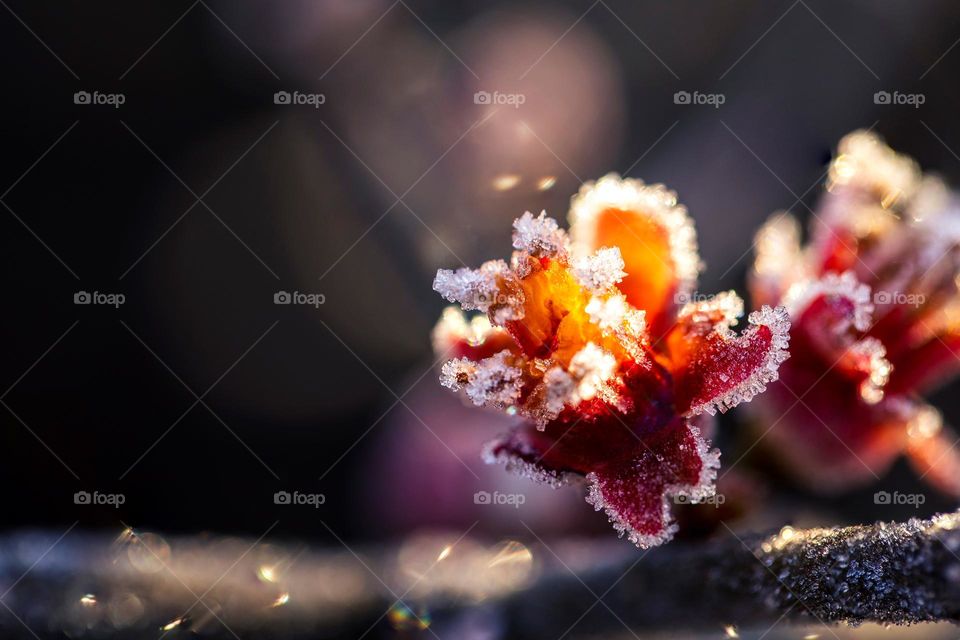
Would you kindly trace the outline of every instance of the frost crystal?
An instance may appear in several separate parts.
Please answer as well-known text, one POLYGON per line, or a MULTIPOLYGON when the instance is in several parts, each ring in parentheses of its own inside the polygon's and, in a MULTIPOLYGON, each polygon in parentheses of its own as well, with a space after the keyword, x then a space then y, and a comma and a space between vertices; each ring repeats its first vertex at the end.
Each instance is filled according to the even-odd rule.
POLYGON ((581 350, 574 355, 570 362, 569 372, 574 379, 578 381, 577 388, 577 397, 581 400, 588 400, 593 398, 599 391, 602 385, 612 378, 617 366, 616 358, 590 342, 581 350))
POLYGON ((590 255, 581 257, 575 260, 572 265, 574 275, 582 286, 594 293, 606 293, 625 277, 624 264, 619 248, 602 248, 590 255))
POLYGON ((560 367, 553 367, 546 372, 543 379, 546 391, 544 407, 546 419, 555 419, 566 404, 576 405, 576 394, 577 386, 572 376, 560 367))
POLYGON ((566 256, 568 252, 569 242, 566 231, 560 228, 555 220, 546 216, 546 212, 542 211, 536 219, 529 211, 514 222, 513 243, 514 248, 526 252, 535 257, 549 257, 566 256))
POLYGON ((509 352, 503 351, 489 358, 474 362, 464 358, 448 361, 441 369, 441 384, 455 391, 463 389, 470 400, 477 406, 485 406, 506 407, 512 405, 518 399, 521 389, 521 370, 508 364, 509 352))
POLYGON ((850 348, 848 355, 854 359, 856 367, 867 373, 868 377, 861 383, 860 392, 862 399, 869 404, 875 404, 881 401, 884 395, 884 387, 889 380, 892 369, 890 362, 886 359, 886 349, 878 339, 869 336, 857 342, 850 348))
MULTIPOLYGON (((500 441, 496 440, 485 444, 481 453, 482 460, 487 464, 499 464, 504 465, 507 471, 541 484, 554 488, 581 483, 583 479, 576 474, 548 469, 540 465, 504 451, 496 451, 500 441)), ((529 455, 537 455, 532 450, 529 455)))
MULTIPOLYGON (((804 312, 811 303, 822 296, 848 299, 854 306, 851 322, 853 327, 862 332, 869 328, 874 308, 871 299, 870 287, 859 282, 853 272, 847 271, 842 274, 828 273, 817 280, 807 280, 793 285, 785 296, 784 303, 792 317, 797 318, 804 312)), ((840 331, 847 327, 838 327, 840 331)))
POLYGON ((678 313, 678 320, 687 320, 695 324, 703 325, 709 329, 725 329, 737 324, 738 320, 744 314, 744 302, 733 290, 717 294, 712 299, 704 301, 687 303, 678 313))
POLYGON ((512 275, 506 263, 502 259, 485 262, 479 269, 462 268, 455 271, 443 269, 439 270, 433 284, 433 289, 439 293, 450 302, 459 302, 464 310, 473 310, 488 311, 493 304, 497 302, 500 291, 499 279, 508 277, 512 275))

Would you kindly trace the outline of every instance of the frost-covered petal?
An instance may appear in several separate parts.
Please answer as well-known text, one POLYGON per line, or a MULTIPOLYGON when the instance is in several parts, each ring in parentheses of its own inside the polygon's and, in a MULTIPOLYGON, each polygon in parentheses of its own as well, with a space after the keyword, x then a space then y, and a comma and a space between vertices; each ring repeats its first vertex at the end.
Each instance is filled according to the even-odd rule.
POLYGON ((608 462, 587 475, 587 480, 590 484, 587 500, 597 510, 604 510, 616 530, 640 548, 649 548, 670 540, 678 528, 672 518, 671 506, 674 501, 696 502, 714 494, 716 470, 719 466, 719 451, 710 448, 697 429, 679 418, 674 424, 644 441, 644 445, 632 456, 608 462))
POLYGON ((827 192, 812 225, 811 241, 814 263, 823 271, 843 271, 862 267, 861 242, 888 234, 899 225, 902 213, 921 186, 921 174, 918 166, 911 158, 897 153, 887 146, 879 136, 867 131, 856 131, 844 137, 839 144, 836 156, 830 165, 827 192))
POLYGON ((817 353, 825 365, 845 375, 859 386, 859 398, 869 404, 875 404, 882 399, 893 368, 886 356, 886 349, 882 342, 873 337, 859 338, 863 333, 871 328, 874 309, 870 288, 860 282, 851 271, 842 274, 828 273, 818 279, 799 282, 792 286, 785 298, 785 304, 793 320, 794 348, 817 353))
POLYGON ((610 174, 597 181, 584 184, 571 202, 570 217, 573 244, 584 251, 590 252, 602 247, 619 247, 628 275, 617 285, 633 306, 647 311, 647 320, 656 329, 664 329, 671 323, 676 296, 688 296, 695 288, 700 265, 695 228, 685 208, 677 202, 676 194, 661 185, 646 185, 641 181, 610 174))
MULTIPOLYGON (((788 358, 790 320, 784 307, 764 307, 748 316, 750 326, 739 337, 722 325, 700 337, 689 332, 682 339, 690 344, 683 357, 674 357, 674 370, 677 410, 684 415, 694 415, 703 412, 712 413, 717 410, 724 411, 752 398, 765 390, 768 382, 777 379, 779 365, 788 358)), ((678 342, 677 337, 671 336, 668 340, 678 342)), ((681 326, 674 331, 683 331, 685 327, 681 326)))

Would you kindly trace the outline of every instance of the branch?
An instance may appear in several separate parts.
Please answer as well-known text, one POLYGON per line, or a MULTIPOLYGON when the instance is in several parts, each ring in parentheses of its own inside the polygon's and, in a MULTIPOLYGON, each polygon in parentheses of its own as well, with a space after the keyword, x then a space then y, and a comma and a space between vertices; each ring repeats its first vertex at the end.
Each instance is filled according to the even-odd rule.
MULTIPOLYGON (((619 629, 622 622, 634 629, 712 627, 723 625, 772 625, 780 619, 803 623, 872 622, 897 625, 928 621, 960 621, 960 511, 926 520, 912 519, 905 523, 822 529, 796 530, 786 527, 776 534, 739 537, 731 531, 725 539, 694 547, 675 545, 655 550, 638 562, 634 558, 584 579, 588 587, 610 608, 596 606, 594 619, 578 623, 619 629)), ((513 635, 532 638, 535 633, 563 633, 584 610, 584 586, 572 576, 561 583, 547 583, 507 600, 513 635)))
POLYGON ((599 632, 629 627, 636 630, 714 628, 724 624, 769 626, 778 622, 873 622, 895 624, 960 619, 960 512, 905 523, 804 530, 784 529, 772 535, 730 536, 698 545, 671 544, 644 554, 619 541, 538 543, 527 546, 491 548, 466 538, 449 549, 408 541, 399 549, 356 553, 350 549, 312 551, 229 538, 189 537, 169 541, 125 532, 118 543, 102 535, 73 532, 58 542, 59 533, 16 533, 0 537, 0 582, 10 589, 0 599, 0 627, 6 636, 39 637, 114 632, 137 634, 171 625, 218 638, 263 629, 293 637, 356 637, 390 619, 396 625, 427 623, 424 611, 432 613, 432 628, 439 637, 456 637, 466 620, 478 620, 473 602, 484 600, 484 611, 502 623, 507 638, 560 637, 573 626, 599 632), (533 584, 526 584, 535 564, 542 569, 533 584))

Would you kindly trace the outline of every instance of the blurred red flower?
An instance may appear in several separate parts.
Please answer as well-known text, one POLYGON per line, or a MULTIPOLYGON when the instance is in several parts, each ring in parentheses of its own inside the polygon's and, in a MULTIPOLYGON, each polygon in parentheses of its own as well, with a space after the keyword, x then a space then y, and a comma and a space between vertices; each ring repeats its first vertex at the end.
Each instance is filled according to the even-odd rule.
POLYGON ((894 152, 876 135, 861 130, 844 137, 830 167, 826 193, 811 221, 809 243, 803 248, 799 223, 787 214, 776 214, 757 234, 757 259, 749 279, 754 304, 785 304, 792 318, 792 359, 781 368, 780 382, 750 409, 760 417, 759 426, 793 473, 816 490, 835 491, 873 481, 904 451, 926 479, 945 492, 960 496, 960 459, 952 446, 955 437, 942 428, 940 414, 919 396, 952 376, 960 367, 960 299, 957 282, 960 265, 960 218, 952 197, 938 178, 922 175, 914 160, 894 152))

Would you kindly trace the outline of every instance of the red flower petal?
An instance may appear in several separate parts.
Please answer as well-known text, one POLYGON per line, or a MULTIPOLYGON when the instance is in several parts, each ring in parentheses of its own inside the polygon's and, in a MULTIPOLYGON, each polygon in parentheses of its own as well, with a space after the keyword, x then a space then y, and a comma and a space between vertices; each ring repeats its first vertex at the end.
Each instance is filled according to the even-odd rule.
POLYGON ((672 517, 670 504, 672 499, 680 498, 685 502, 695 502, 714 494, 715 471, 719 466, 719 452, 709 448, 697 429, 679 418, 668 428, 645 440, 644 445, 634 456, 605 464, 587 476, 590 487, 587 499, 598 510, 604 510, 617 531, 639 547, 646 548, 660 544, 672 538, 677 529, 672 517))
POLYGON ((767 383, 777 378, 778 367, 788 356, 786 349, 788 344, 790 323, 786 310, 781 306, 774 309, 765 306, 759 311, 752 313, 748 320, 751 325, 740 337, 730 331, 726 320, 711 325, 707 331, 697 335, 699 323, 680 323, 667 339, 671 347, 677 411, 684 415, 694 415, 702 412, 713 413, 718 409, 723 412, 765 390, 767 383), (677 344, 683 344, 683 353, 677 353, 677 344))
POLYGON ((611 407, 600 397, 581 402, 576 407, 567 407, 540 429, 534 422, 526 422, 487 445, 483 451, 486 462, 506 464, 510 470, 553 484, 561 475, 569 472, 584 475, 596 469, 598 465, 620 458, 633 457, 635 450, 644 448, 644 440, 662 430, 675 419, 671 396, 669 376, 660 366, 653 364, 650 369, 635 367, 624 375, 623 395, 632 399, 628 411, 623 412, 611 407))

